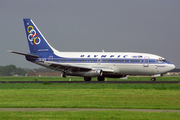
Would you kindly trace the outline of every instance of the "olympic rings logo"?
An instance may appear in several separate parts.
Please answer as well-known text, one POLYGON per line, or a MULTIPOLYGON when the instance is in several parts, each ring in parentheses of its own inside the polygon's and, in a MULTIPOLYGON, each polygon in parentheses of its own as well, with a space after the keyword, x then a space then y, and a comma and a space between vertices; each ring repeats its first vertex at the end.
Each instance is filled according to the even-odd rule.
POLYGON ((36 45, 34 44, 38 45, 41 41, 41 40, 38 36, 38 35, 34 29, 33 26, 28 26, 27 30, 28 34, 29 32, 28 39, 32 45, 36 45))

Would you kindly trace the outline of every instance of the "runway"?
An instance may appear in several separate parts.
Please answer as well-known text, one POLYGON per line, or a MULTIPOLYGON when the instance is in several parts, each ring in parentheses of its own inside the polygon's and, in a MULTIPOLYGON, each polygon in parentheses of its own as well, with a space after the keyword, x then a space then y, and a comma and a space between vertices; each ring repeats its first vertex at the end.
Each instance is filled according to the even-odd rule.
POLYGON ((10 83, 60 83, 58 84, 65 83, 71 84, 74 83, 78 83, 93 84, 100 84, 104 83, 109 84, 164 84, 162 83, 168 84, 166 83, 173 84, 179 84, 180 82, 180 81, 0 81, 1 84, 10 83))
POLYGON ((0 111, 52 111, 50 112, 55 111, 129 111, 144 112, 167 112, 180 113, 180 110, 166 110, 150 109, 112 109, 96 108, 0 108, 0 111))

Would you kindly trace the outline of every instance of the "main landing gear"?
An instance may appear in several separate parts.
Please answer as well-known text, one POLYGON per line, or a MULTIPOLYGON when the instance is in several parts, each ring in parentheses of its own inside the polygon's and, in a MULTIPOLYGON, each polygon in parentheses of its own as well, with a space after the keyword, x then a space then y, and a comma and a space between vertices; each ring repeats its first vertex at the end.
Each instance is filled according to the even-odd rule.
POLYGON ((84 80, 87 81, 91 81, 91 77, 84 77, 84 80))
POLYGON ((62 77, 66 78, 67 75, 65 70, 63 70, 63 72, 62 77))
POLYGON ((66 78, 66 74, 62 74, 62 77, 66 78))
POLYGON ((96 79, 98 79, 98 81, 104 81, 105 78, 102 76, 100 76, 96 79))
MULTIPOLYGON (((99 81, 104 81, 106 79, 102 76, 100 76, 96 79, 99 81)), ((91 77, 84 77, 84 80, 87 81, 91 81, 91 77)))

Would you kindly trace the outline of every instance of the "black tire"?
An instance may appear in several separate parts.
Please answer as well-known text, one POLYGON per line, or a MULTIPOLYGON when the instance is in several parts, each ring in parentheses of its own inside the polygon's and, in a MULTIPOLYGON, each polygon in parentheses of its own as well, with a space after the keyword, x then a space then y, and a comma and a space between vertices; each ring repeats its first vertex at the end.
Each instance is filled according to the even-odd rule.
POLYGON ((154 77, 151 78, 152 81, 156 81, 156 78, 154 77))
POLYGON ((91 81, 91 77, 84 77, 84 80, 87 81, 91 81))
POLYGON ((102 76, 100 76, 96 79, 98 79, 98 81, 104 81, 106 79, 102 76))
POLYGON ((62 74, 62 77, 66 78, 66 74, 62 74))

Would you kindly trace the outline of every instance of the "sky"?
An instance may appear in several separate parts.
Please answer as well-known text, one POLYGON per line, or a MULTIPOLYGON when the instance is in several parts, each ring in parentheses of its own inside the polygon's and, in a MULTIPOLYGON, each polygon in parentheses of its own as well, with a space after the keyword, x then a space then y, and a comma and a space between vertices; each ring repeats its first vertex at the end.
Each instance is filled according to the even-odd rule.
POLYGON ((176 65, 176 68, 180 68, 180 0, 2 0, 0 6, 0 57, 0 66, 3 66, 11 64, 24 68, 37 68, 41 67, 25 60, 24 56, 8 53, 7 50, 13 50, 21 52, 29 53, 29 50, 22 18, 31 18, 51 45, 59 51, 69 52, 73 51, 80 52, 99 52, 103 50, 106 52, 138 52, 155 54, 164 57, 168 61, 176 65))

